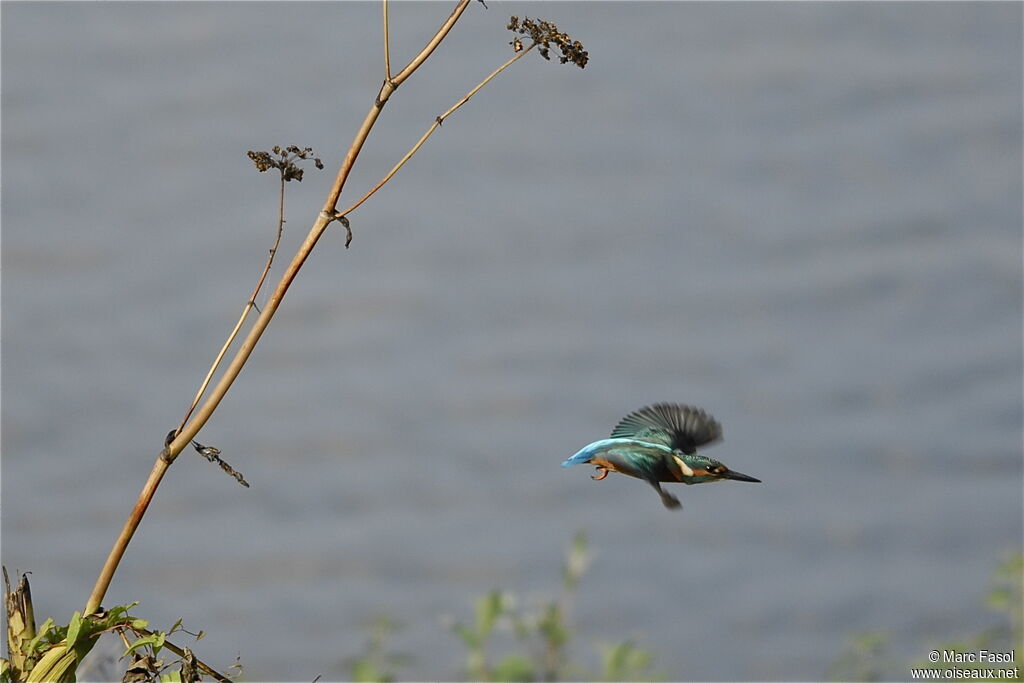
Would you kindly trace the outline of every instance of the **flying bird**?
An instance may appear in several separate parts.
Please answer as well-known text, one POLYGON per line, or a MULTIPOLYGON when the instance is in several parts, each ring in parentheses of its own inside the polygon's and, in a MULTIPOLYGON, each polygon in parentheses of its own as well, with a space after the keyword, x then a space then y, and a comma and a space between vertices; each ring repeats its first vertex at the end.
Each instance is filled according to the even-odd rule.
POLYGON ((609 472, 617 472, 647 481, 658 493, 665 507, 672 509, 682 507, 678 498, 664 491, 661 482, 680 482, 686 484, 708 483, 727 479, 760 483, 758 479, 732 470, 717 460, 697 454, 697 448, 721 440, 722 432, 720 424, 702 409, 686 405, 670 403, 659 403, 636 410, 623 418, 611 432, 611 437, 591 443, 563 462, 562 467, 584 464, 594 465, 598 473, 591 476, 596 482, 606 478, 609 472))

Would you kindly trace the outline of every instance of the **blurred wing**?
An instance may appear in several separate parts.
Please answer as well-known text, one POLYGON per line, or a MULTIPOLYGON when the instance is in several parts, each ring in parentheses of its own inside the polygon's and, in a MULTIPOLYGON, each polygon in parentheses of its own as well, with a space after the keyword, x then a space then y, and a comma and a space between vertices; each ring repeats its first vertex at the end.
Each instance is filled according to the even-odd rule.
POLYGON ((677 404, 660 403, 645 407, 628 415, 619 422, 611 433, 611 438, 631 438, 664 445, 687 454, 695 453, 697 447, 719 440, 722 435, 721 425, 703 410, 695 407, 677 404))

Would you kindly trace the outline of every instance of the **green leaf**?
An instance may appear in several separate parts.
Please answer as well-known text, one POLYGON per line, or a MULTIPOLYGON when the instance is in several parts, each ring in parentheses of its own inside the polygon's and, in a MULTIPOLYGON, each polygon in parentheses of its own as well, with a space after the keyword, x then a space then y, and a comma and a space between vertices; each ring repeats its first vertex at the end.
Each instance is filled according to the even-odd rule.
POLYGON ((569 634, 563 623, 561 609, 557 602, 549 603, 543 615, 538 624, 538 630, 548 644, 554 648, 561 648, 568 640, 569 634))
POLYGON ((77 658, 74 650, 70 650, 63 643, 49 648, 32 668, 25 680, 29 683, 41 683, 45 681, 53 681, 61 683, 75 680, 75 670, 77 658))
POLYGON ((73 648, 81 632, 83 621, 82 615, 79 611, 75 611, 71 618, 67 632, 67 648, 69 649, 73 648))
MULTIPOLYGON (((100 633, 90 628, 88 619, 85 623, 87 632, 80 635, 73 649, 74 655, 79 663, 86 657, 99 640, 100 633)), ((77 667, 77 662, 74 667, 77 667)))
POLYGON ((153 633, 153 634, 139 638, 132 643, 123 653, 122 658, 126 657, 136 650, 142 647, 149 646, 153 647, 155 652, 163 645, 164 639, 164 634, 160 633, 153 633))
POLYGON ((495 590, 477 600, 476 607, 477 633, 481 640, 486 640, 489 636, 494 624, 503 611, 503 603, 501 591, 495 590))
POLYGON ((453 631, 462 639, 467 648, 472 649, 477 649, 480 645, 480 641, 477 634, 461 623, 456 623, 453 627, 453 631))
POLYGON ((166 632, 156 632, 153 634, 155 637, 152 647, 155 656, 164 645, 166 640, 166 632))
POLYGON ((652 657, 650 652, 635 647, 631 641, 624 641, 616 645, 604 647, 602 652, 604 663, 603 679, 607 681, 634 680, 642 678, 647 678, 646 671, 650 666, 652 657))
POLYGON ((534 669, 533 663, 531 659, 522 655, 512 654, 504 657, 493 667, 492 678, 498 681, 506 681, 522 683, 528 683, 535 680, 534 669))
POLYGON ((372 662, 367 658, 355 661, 351 668, 351 672, 352 680, 361 683, 389 683, 393 681, 393 677, 383 672, 372 662))
POLYGON ((122 616, 126 615, 130 609, 141 603, 137 601, 122 605, 116 605, 107 610, 107 621, 111 624, 121 619, 122 616))
POLYGON ((54 623, 53 618, 47 618, 45 621, 37 630, 36 636, 28 643, 28 653, 36 652, 41 649, 40 646, 44 639, 49 635, 54 623))
POLYGON ((131 620, 130 625, 135 629, 143 629, 147 628, 149 624, 148 620, 140 618, 136 618, 131 620))
POLYGON ((563 572, 563 584, 566 590, 574 590, 589 566, 590 560, 586 532, 578 531, 566 556, 566 562, 563 572))

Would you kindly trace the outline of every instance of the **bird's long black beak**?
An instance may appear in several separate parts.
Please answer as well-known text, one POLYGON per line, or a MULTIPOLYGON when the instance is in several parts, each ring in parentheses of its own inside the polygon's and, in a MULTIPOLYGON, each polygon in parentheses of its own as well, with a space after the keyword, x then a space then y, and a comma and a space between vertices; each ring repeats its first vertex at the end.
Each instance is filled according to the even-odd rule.
POLYGON ((723 478, 732 480, 756 483, 761 483, 761 480, 755 478, 741 473, 729 470, 722 474, 723 478))

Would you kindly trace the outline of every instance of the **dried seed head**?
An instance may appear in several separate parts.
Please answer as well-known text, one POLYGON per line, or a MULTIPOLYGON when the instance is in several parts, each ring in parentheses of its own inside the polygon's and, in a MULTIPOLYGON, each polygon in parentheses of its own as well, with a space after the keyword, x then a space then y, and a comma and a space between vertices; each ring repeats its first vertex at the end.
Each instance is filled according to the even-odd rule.
POLYGON ((284 149, 275 145, 272 149, 272 153, 263 151, 255 152, 250 150, 247 154, 261 173, 274 168, 279 170, 284 181, 295 180, 301 182, 303 175, 303 169, 295 162, 303 160, 312 159, 317 169, 324 169, 321 159, 312 156, 313 151, 310 147, 302 148, 292 145, 284 149))
MULTIPOLYGON (((560 63, 571 62, 581 68, 585 68, 589 58, 588 53, 581 42, 573 39, 567 34, 560 31, 554 23, 541 20, 535 20, 525 17, 521 20, 516 16, 512 16, 507 27, 512 33, 529 37, 533 44, 538 46, 538 51, 544 59, 550 60, 550 50, 553 44, 561 53, 559 59, 560 63)), ((517 36, 510 43, 516 52, 523 49, 522 43, 517 36)))

